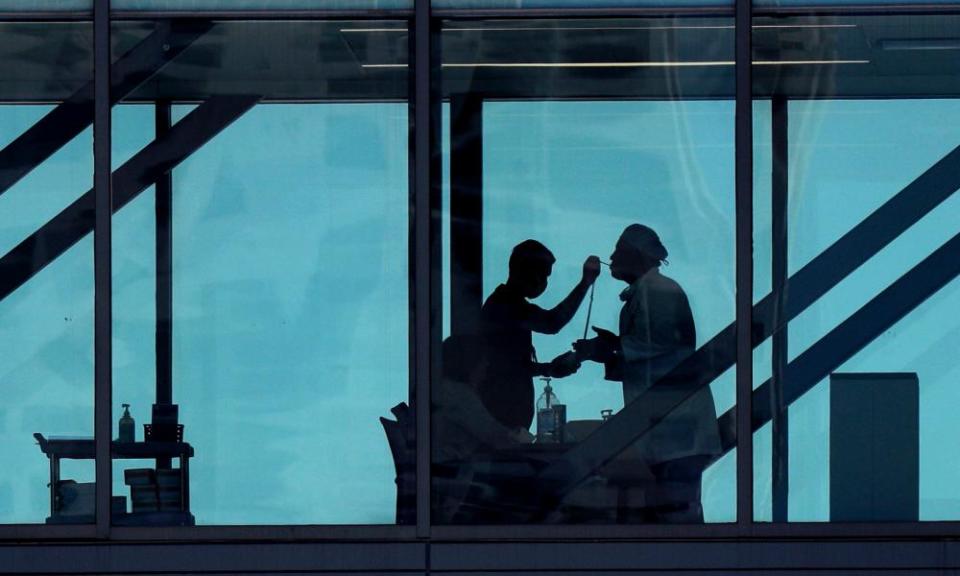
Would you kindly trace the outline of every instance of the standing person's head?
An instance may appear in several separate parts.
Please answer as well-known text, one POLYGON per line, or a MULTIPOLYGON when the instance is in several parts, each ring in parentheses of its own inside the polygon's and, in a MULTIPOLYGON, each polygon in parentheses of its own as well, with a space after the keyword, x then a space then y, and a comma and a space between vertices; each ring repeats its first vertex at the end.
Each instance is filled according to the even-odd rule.
POLYGON ((668 253, 654 230, 641 224, 631 224, 623 232, 618 240, 614 251, 610 257, 610 270, 613 277, 628 283, 632 283, 653 268, 659 267, 667 257, 668 253))
POLYGON ((552 267, 556 260, 552 253, 541 243, 531 239, 522 242, 513 248, 509 261, 509 275, 507 284, 519 290, 525 298, 536 298, 545 291, 548 279, 552 272, 552 267))

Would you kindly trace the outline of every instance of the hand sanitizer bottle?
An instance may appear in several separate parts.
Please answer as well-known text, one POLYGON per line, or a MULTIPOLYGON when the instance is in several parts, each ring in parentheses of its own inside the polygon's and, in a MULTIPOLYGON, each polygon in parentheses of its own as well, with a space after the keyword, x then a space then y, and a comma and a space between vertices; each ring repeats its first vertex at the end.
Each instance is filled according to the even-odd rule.
POLYGON ((541 379, 545 384, 544 392, 540 396, 537 402, 537 434, 536 439, 538 443, 555 443, 560 441, 559 436, 558 416, 556 408, 559 402, 557 397, 553 394, 553 390, 550 384, 551 379, 546 377, 541 379))
POLYGON ((121 442, 135 442, 135 422, 129 412, 129 404, 122 404, 124 412, 119 421, 119 436, 118 440, 121 442))

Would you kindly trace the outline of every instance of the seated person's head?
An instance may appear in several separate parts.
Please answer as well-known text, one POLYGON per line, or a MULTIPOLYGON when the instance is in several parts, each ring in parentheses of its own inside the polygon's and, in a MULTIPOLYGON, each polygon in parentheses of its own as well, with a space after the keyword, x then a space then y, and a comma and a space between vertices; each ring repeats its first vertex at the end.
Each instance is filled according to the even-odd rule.
POLYGON ((547 286, 547 280, 551 274, 553 265, 556 260, 552 253, 540 242, 533 240, 527 240, 514 247, 509 260, 509 273, 508 284, 518 289, 524 297, 534 298, 542 294, 547 286))
POLYGON ((639 224, 631 224, 623 232, 618 240, 614 251, 610 257, 610 268, 611 274, 614 278, 628 282, 632 282, 652 268, 659 267, 666 258, 668 254, 659 237, 652 228, 639 224))

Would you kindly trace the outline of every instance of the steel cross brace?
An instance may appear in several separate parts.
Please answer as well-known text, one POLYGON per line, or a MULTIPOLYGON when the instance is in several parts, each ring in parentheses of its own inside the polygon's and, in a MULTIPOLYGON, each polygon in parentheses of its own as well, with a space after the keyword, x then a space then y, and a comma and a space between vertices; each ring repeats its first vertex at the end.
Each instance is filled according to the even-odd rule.
MULTIPOLYGON (((92 124, 94 116, 94 84, 92 80, 61 103, 0 151, 0 196, 71 140, 92 124)), ((112 106, 125 98, 174 59, 210 29, 213 24, 203 21, 187 20, 167 21, 158 22, 154 31, 111 66, 111 79, 110 98, 112 106)))
MULTIPOLYGON (((168 171, 174 168, 255 105, 260 96, 216 96, 204 102, 171 128, 166 135, 153 141, 113 173, 113 212, 118 211, 168 171)), ((94 229, 94 191, 91 189, 11 250, 0 259, 0 300, 4 299, 94 229)))

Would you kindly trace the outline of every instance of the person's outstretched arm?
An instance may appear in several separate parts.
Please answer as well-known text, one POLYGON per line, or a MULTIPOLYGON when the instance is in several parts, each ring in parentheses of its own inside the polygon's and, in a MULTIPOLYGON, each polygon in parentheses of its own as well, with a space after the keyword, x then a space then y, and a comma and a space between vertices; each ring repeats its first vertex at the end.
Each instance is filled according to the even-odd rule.
POLYGON ((582 278, 561 302, 551 309, 545 310, 536 306, 531 307, 526 323, 526 327, 535 332, 547 334, 556 334, 570 321, 578 309, 588 291, 599 275, 600 271, 600 259, 596 256, 589 256, 584 263, 582 278))
POLYGON ((548 376, 554 378, 563 378, 571 375, 575 373, 579 370, 581 363, 575 352, 569 351, 558 356, 550 362, 544 363, 534 363, 533 368, 533 376, 548 376))

